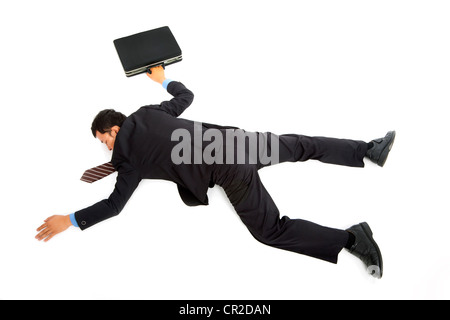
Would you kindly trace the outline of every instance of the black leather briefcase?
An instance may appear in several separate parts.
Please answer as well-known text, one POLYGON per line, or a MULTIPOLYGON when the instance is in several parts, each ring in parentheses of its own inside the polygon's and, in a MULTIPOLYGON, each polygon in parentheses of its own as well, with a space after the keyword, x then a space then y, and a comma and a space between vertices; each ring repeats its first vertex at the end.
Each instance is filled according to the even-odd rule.
POLYGON ((114 44, 127 77, 133 76, 142 73, 147 72, 150 68, 161 65, 164 67, 182 60, 182 52, 178 44, 169 27, 165 26, 160 28, 147 31, 114 40, 114 44))

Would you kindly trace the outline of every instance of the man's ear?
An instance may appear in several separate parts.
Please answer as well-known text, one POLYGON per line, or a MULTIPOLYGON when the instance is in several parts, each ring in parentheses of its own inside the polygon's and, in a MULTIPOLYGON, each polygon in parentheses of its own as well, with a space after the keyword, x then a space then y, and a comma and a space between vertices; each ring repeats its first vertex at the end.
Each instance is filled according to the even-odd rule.
POLYGON ((112 127, 111 127, 110 131, 115 132, 115 135, 117 135, 118 131, 119 133, 120 127, 116 125, 112 127))

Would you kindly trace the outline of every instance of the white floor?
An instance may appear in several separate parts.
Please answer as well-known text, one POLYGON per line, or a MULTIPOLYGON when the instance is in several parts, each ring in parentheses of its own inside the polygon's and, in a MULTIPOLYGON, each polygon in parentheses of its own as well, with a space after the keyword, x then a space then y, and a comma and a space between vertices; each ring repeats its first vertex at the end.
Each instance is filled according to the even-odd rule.
POLYGON ((127 7, 107 1, 79 1, 71 6, 58 1, 22 1, 2 5, 0 24, 2 44, 1 56, 2 156, 2 199, 0 243, 0 299, 449 299, 450 293, 448 236, 449 208, 447 199, 449 175, 448 120, 450 73, 449 15, 450 6, 447 2, 383 1, 372 3, 357 1, 283 2, 229 1, 220 6, 210 1, 170 1, 172 7, 156 11, 151 8, 167 6, 167 2, 132 1, 127 7), (90 133, 91 120, 100 109, 114 108, 128 114, 143 105, 159 103, 171 96, 144 75, 126 79, 112 43, 113 39, 165 25, 170 26, 183 51, 184 62, 166 68, 167 77, 181 81, 197 95, 193 105, 181 116, 194 120, 236 126, 252 130, 370 140, 383 136, 388 130, 397 129, 397 139, 384 169, 368 162, 365 169, 344 168, 315 162, 283 164, 260 171, 261 177, 283 215, 310 220, 329 227, 344 228, 367 220, 384 255, 384 277, 380 281, 367 275, 361 262, 346 252, 342 252, 336 265, 259 244, 243 226, 220 188, 209 190, 210 207, 188 208, 178 198, 175 184, 161 181, 143 181, 120 216, 83 231, 72 228, 45 244, 34 239, 36 228, 50 215, 72 213, 108 196, 114 187, 115 175, 89 186, 78 179, 84 170, 109 160, 110 155, 90 133))

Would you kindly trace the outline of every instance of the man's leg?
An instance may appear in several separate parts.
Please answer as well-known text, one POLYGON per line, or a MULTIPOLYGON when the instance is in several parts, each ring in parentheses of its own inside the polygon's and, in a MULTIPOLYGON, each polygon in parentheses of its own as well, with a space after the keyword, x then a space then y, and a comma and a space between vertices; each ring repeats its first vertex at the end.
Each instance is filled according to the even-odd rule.
POLYGON ((280 214, 274 202, 262 183, 255 166, 245 165, 229 166, 223 165, 216 174, 216 183, 222 186, 242 221, 254 237, 259 241, 270 246, 310 256, 337 264, 337 256, 349 239, 348 231, 329 228, 307 221, 299 219, 291 219, 286 216, 280 218, 280 214))
MULTIPOLYGON (((389 131, 384 138, 375 139, 368 143, 356 140, 321 137, 311 137, 302 135, 290 134, 282 135, 278 136, 272 133, 264 134, 258 133, 259 145, 260 147, 259 154, 272 154, 272 152, 278 152, 278 161, 274 163, 303 161, 312 160, 318 160, 325 163, 355 167, 364 167, 364 157, 368 157, 368 159, 382 167, 384 165, 395 140, 396 131, 389 131), (277 142, 275 146, 272 146, 275 140, 277 142), (268 149, 261 149, 261 145, 268 149)), ((262 164, 260 160, 258 163, 258 169, 270 165, 275 164, 272 162, 262 164)))
MULTIPOLYGON (((322 137, 311 137, 302 135, 288 134, 279 136, 269 133, 271 138, 267 140, 267 146, 270 152, 276 152, 272 146, 274 139, 278 139, 279 163, 286 162, 292 162, 312 160, 318 160, 324 163, 334 164, 355 167, 364 167, 364 158, 367 152, 369 146, 367 142, 345 139, 341 139, 322 137)), ((264 164, 258 163, 258 169, 274 163, 264 164)), ((262 137, 260 133, 260 138, 262 137)))

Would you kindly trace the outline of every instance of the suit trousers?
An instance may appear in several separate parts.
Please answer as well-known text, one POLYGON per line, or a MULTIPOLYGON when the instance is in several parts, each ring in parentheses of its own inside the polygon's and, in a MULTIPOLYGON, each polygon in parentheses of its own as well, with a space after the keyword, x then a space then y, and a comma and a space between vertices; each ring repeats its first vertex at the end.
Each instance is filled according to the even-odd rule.
MULTIPOLYGON (((329 228, 301 219, 291 219, 287 216, 280 217, 280 213, 275 203, 261 181, 258 170, 271 164, 261 164, 258 160, 257 164, 215 164, 212 177, 214 183, 222 187, 227 195, 235 210, 252 235, 259 241, 267 245, 320 259, 333 263, 337 263, 339 253, 345 245, 348 239, 348 233, 344 230, 329 228)), ((367 143, 360 141, 289 134, 277 136, 279 144, 279 163, 313 160, 318 160, 325 163, 357 167, 364 167, 363 159, 367 151, 367 143)), ((272 148, 266 133, 265 138, 268 142, 268 149, 272 148)), ((256 133, 258 137, 262 137, 260 133, 256 133)), ((270 138, 273 134, 268 133, 270 138)))

